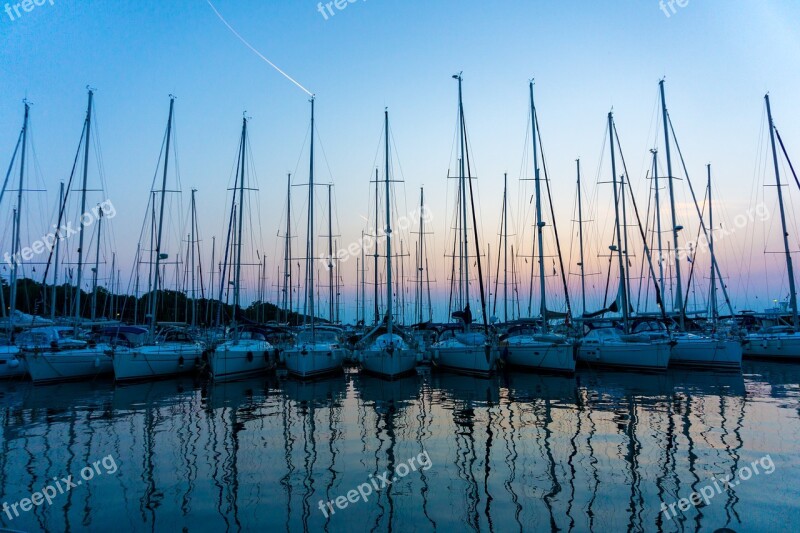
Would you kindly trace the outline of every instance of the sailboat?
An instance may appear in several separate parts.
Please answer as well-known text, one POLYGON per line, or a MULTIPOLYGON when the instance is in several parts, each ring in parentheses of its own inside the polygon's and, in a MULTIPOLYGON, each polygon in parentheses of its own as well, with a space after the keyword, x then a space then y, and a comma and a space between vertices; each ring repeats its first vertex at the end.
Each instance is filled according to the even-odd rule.
POLYGON ((367 372, 391 379, 413 372, 416 367, 418 352, 410 346, 405 336, 396 328, 393 312, 392 267, 392 239, 390 185, 390 172, 389 129, 388 110, 385 110, 385 179, 386 213, 386 293, 387 308, 385 323, 379 325, 361 339, 360 344, 365 344, 366 348, 361 350, 360 357, 362 368, 367 372))
MULTIPOLYGON (((502 346, 507 363, 511 366, 527 369, 563 373, 574 373, 576 363, 575 348, 572 340, 549 331, 545 276, 543 229, 546 224, 543 220, 541 183, 538 165, 537 124, 537 116, 534 101, 533 80, 530 80, 529 88, 532 131, 536 218, 536 238, 538 245, 538 258, 540 285, 540 318, 534 321, 523 321, 514 325, 506 332, 502 346)), ((507 213, 504 217, 505 238, 507 241, 507 213)), ((504 191, 504 213, 507 209, 507 195, 504 191)), ((565 285, 564 294, 568 296, 565 285)))
MULTIPOLYGON (((20 351, 16 346, 10 344, 0 346, 0 379, 24 377, 27 373, 27 366, 24 359, 19 357, 20 351)), ((13 169, 16 156, 22 146, 22 166, 20 180, 22 180, 24 173, 24 163, 27 140, 27 134, 29 110, 29 105, 26 100, 24 115, 23 127, 20 133, 0 194, 0 204, 7 189, 7 185, 13 169)), ((2 305, 2 313, 8 328, 8 342, 12 340, 14 335, 16 300, 16 284, 18 261, 14 261, 12 266, 10 295, 11 299, 9 316, 5 317, 6 310, 2 287, 0 287, 0 305, 2 305)), ((14 230, 12 238, 14 242, 12 246, 13 254, 17 253, 19 248, 17 227, 19 227, 20 213, 19 208, 21 201, 22 188, 20 185, 18 193, 18 202, 17 207, 13 212, 13 226, 14 230)))
POLYGON ((460 146, 459 173, 459 211, 458 216, 461 231, 454 237, 459 244, 459 284, 458 303, 464 308, 451 314, 458 322, 445 330, 429 348, 434 363, 440 368, 457 372, 485 376, 489 376, 494 372, 499 355, 497 341, 488 325, 487 318, 482 268, 472 190, 472 179, 468 153, 462 94, 462 76, 460 72, 452 77, 458 81, 459 142, 460 146), (470 308, 469 285, 469 236, 467 217, 471 207, 476 256, 483 326, 483 331, 473 329, 473 316, 470 308))
POLYGON ((785 259, 790 292, 789 304, 792 318, 792 325, 782 325, 772 326, 747 335, 744 350, 744 356, 775 359, 786 359, 794 361, 800 361, 800 319, 798 315, 797 295, 792 258, 791 255, 785 210, 775 136, 778 136, 784 156, 788 159, 784 146, 772 117, 769 95, 767 93, 765 100, 769 126, 772 156, 781 218, 785 259))
MULTIPOLYGON (((160 260, 166 259, 166 254, 162 254, 164 237, 163 233, 165 202, 174 110, 175 97, 170 95, 170 105, 165 144, 163 177, 160 193, 160 209, 155 250, 155 260, 153 289, 149 299, 150 309, 149 339, 145 343, 130 350, 115 348, 113 355, 115 379, 119 381, 164 377, 193 371, 196 367, 204 348, 202 344, 196 341, 183 331, 171 328, 156 332, 157 316, 157 304, 161 278, 160 260)), ((113 328, 108 332, 113 334, 113 328)))
MULTIPOLYGON (((35 382, 47 382, 90 378, 112 373, 111 345, 79 338, 79 326, 82 321, 81 314, 82 274, 84 263, 84 224, 79 224, 77 279, 74 306, 74 327, 52 327, 34 328, 17 337, 17 343, 26 361, 31 378, 35 382)), ((92 112, 93 106, 93 90, 89 88, 87 111, 81 138, 83 145, 83 169, 81 193, 81 213, 87 213, 86 201, 92 112)), ((64 205, 61 205, 57 227, 61 226, 64 205)), ((97 245, 100 246, 99 231, 97 245)), ((102 219, 102 209, 98 212, 102 219)), ((79 143, 78 155, 81 147, 79 143)))
MULTIPOLYGON (((243 120, 238 163, 238 218, 237 229, 238 235, 234 244, 235 248, 233 317, 229 337, 215 348, 209 356, 209 367, 212 378, 216 380, 240 377, 264 372, 273 367, 274 362, 272 358, 273 347, 266 339, 264 333, 252 328, 242 328, 238 326, 237 315, 240 309, 241 270, 242 264, 244 196, 247 161, 247 116, 243 120)), ((221 282, 220 299, 222 299, 222 284, 221 282)), ((234 192, 234 203, 237 196, 234 192)), ((226 277, 222 275, 221 281, 226 277)))
POLYGON ((293 345, 284 350, 283 354, 286 367, 289 373, 300 378, 309 378, 340 371, 346 350, 340 339, 341 328, 321 326, 316 324, 314 272, 315 265, 314 244, 315 237, 314 214, 314 113, 315 99, 312 95, 311 101, 310 155, 309 172, 309 192, 307 238, 306 271, 305 287, 306 293, 307 311, 304 321, 308 322, 298 331, 293 345))
MULTIPOLYGON (((592 327, 581 341, 578 351, 578 360, 589 366, 601 366, 620 367, 631 370, 665 371, 669 363, 671 343, 670 339, 652 339, 646 334, 632 335, 630 328, 630 313, 626 266, 627 233, 623 241, 622 227, 627 232, 626 220, 620 221, 620 195, 616 170, 615 138, 616 134, 612 112, 608 112, 608 124, 615 217, 614 227, 615 233, 615 243, 609 247, 613 255, 616 255, 619 268, 619 286, 617 300, 607 309, 600 312, 622 310, 622 329, 610 324, 603 324, 599 327, 592 327)), ((646 242, 644 255, 648 257, 646 242)), ((661 302, 660 293, 656 301, 661 302)), ((588 318, 585 311, 584 319, 588 318)))
MULTIPOLYGON (((682 286, 680 254, 675 253, 674 258, 674 269, 676 277, 675 309, 678 313, 678 331, 673 334, 674 343, 671 350, 670 365, 731 370, 741 369, 742 347, 738 340, 726 338, 718 335, 701 335, 687 332, 685 326, 686 320, 682 286)), ((670 138, 670 121, 665 98, 664 79, 659 84, 664 132, 665 150, 672 230, 673 248, 678 251, 678 237, 680 229, 676 216, 674 183, 672 169, 670 138)), ((715 278, 718 268, 713 250, 713 235, 709 238, 711 257, 711 280, 712 322, 716 320, 716 296, 715 278)), ((653 168, 656 190, 658 195, 657 158, 654 150, 653 155, 653 168)), ((660 228, 660 208, 656 197, 656 207, 657 227, 660 228)), ((709 204, 711 199, 710 166, 708 166, 708 182, 709 204)), ((706 232, 702 216, 698 210, 698 215, 703 231, 706 232)), ((644 326, 640 324, 633 332, 642 331, 644 326)), ((659 229, 659 256, 661 255, 659 229)), ((661 279, 661 290, 663 295, 663 279, 661 279)))

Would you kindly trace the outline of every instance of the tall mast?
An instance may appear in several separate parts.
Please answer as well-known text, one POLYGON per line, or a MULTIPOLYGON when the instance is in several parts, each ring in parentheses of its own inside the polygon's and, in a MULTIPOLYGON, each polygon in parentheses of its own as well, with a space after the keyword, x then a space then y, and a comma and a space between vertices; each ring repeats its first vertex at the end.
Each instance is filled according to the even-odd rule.
POLYGON ((361 249, 361 318, 366 325, 365 304, 365 256, 363 243, 364 241, 364 232, 362 229, 361 236, 362 236, 361 240, 362 244, 361 249))
POLYGON ((307 289, 308 293, 310 322, 312 337, 315 333, 314 265, 313 263, 314 259, 314 114, 315 98, 313 95, 310 100, 311 104, 310 149, 309 172, 308 234, 308 245, 309 253, 306 261, 308 274, 308 285, 307 289))
POLYGON ((424 219, 423 215, 424 199, 424 188, 420 186, 420 201, 419 230, 419 252, 417 266, 417 279, 418 295, 419 309, 418 322, 423 323, 423 271, 424 249, 424 219))
POLYGON ((543 238, 543 228, 545 224, 542 219, 541 200, 541 187, 538 164, 536 121, 536 112, 533 89, 534 81, 530 79, 529 84, 529 89, 531 112, 534 174, 535 188, 536 212, 536 221, 538 245, 538 254, 540 285, 540 312, 542 319, 543 331, 546 332, 548 328, 547 321, 545 277, 543 238))
POLYGON ((111 288, 111 319, 113 320, 116 315, 115 311, 116 303, 116 295, 117 287, 114 286, 115 279, 115 274, 117 267, 117 256, 116 252, 111 252, 111 283, 110 281, 111 288))
POLYGON ((331 196, 332 184, 328 184, 327 188, 328 190, 328 259, 329 289, 329 318, 332 324, 334 321, 334 276, 332 228, 332 205, 331 196))
POLYGON ((22 203, 22 194, 24 185, 25 169, 27 146, 27 137, 30 106, 26 99, 24 102, 24 117, 22 133, 22 147, 18 189, 17 194, 17 206, 14 213, 13 254, 16 258, 13 262, 11 277, 10 298, 10 312, 9 319, 10 329, 13 335, 13 322, 16 309, 18 268, 21 257, 16 256, 21 246, 20 238, 20 234, 22 203))
POLYGON ((240 289, 241 277, 242 255, 242 244, 244 203, 244 185, 246 160, 247 130, 247 116, 243 117, 243 123, 241 145, 241 159, 240 168, 238 213, 236 258, 234 284, 233 318, 232 322, 234 327, 234 336, 238 337, 236 330, 237 319, 236 316, 237 310, 240 306, 240 289))
MULTIPOLYGON (((619 177, 621 202, 622 208, 622 236, 623 240, 622 247, 623 255, 626 266, 630 265, 628 249, 627 215, 625 187, 626 181, 626 176, 624 172, 619 177)), ((629 296, 631 294, 630 279, 629 275, 625 281, 627 293, 629 296)))
MULTIPOLYGON (((92 269, 93 273, 92 288, 91 313, 91 320, 96 321, 97 293, 97 287, 99 272, 99 260, 101 241, 101 234, 103 211, 98 205, 98 218, 97 222, 98 228, 95 264, 94 268, 92 269)), ((112 272, 112 279, 113 277, 113 270, 112 272)))
POLYGON ((659 191, 659 183, 657 159, 657 149, 652 149, 651 152, 653 155, 653 174, 655 194, 655 206, 656 228, 658 251, 659 279, 659 288, 662 295, 664 294, 664 283, 663 260, 662 236, 659 191))
POLYGON ((291 216, 291 173, 289 173, 287 180, 287 215, 284 254, 284 269, 283 306, 286 313, 286 321, 289 321, 291 306, 291 216))
POLYGON ((189 244, 192 248, 192 257, 191 261, 192 265, 192 327, 197 326, 197 292, 195 276, 195 249, 197 245, 197 205, 195 201, 195 194, 197 193, 197 189, 192 189, 192 235, 189 244))
POLYGON ((584 254, 583 226, 582 213, 582 197, 581 184, 580 163, 580 159, 576 159, 577 181, 578 220, 579 228, 579 245, 581 289, 582 299, 582 313, 586 314, 586 296, 585 277, 584 254))
POLYGON ((374 260, 374 320, 376 324, 380 321, 379 312, 379 307, 378 292, 379 288, 378 277, 378 261, 377 232, 378 222, 379 218, 378 209, 379 204, 378 199, 378 185, 379 181, 378 174, 378 167, 375 171, 375 234, 376 232, 374 243, 375 241, 374 260))
POLYGON ((461 270, 460 274, 463 291, 463 300, 461 304, 462 309, 469 304, 469 259, 468 236, 467 213, 468 208, 466 200, 465 155, 465 138, 466 134, 464 120, 464 115, 462 93, 462 73, 453 76, 458 82, 458 100, 460 151, 459 170, 459 178, 462 214, 462 228, 463 236, 462 251, 462 256, 460 260, 461 270))
POLYGON ((213 295, 215 291, 214 286, 215 253, 215 236, 212 236, 212 251, 210 267, 210 280, 209 284, 210 290, 210 298, 206 302, 206 324, 210 325, 213 314, 213 310, 214 300, 213 295))
MULTIPOLYGON (((58 272, 59 265, 60 243, 61 240, 60 235, 60 230, 56 230, 56 234, 53 279, 52 295, 51 302, 51 320, 55 319, 56 302, 57 296, 58 272)), ((64 198, 64 183, 63 180, 60 184, 59 193, 59 206, 63 206, 64 198)))
POLYGON ((141 243, 137 243, 137 247, 135 263, 134 300, 134 319, 133 324, 135 325, 139 324, 138 319, 139 294, 140 282, 140 264, 141 260, 140 256, 141 250, 141 243))
MULTIPOLYGON (((154 270, 155 271, 150 313, 151 317, 150 326, 150 331, 151 337, 155 332, 155 326, 157 322, 157 297, 159 288, 161 249, 163 230, 164 209, 165 203, 166 184, 168 173, 168 164, 170 149, 171 134, 175 97, 170 94, 170 103, 166 139, 164 166, 162 181, 159 219, 156 242, 155 252, 156 258, 154 270)), ((80 280, 80 267, 78 274, 80 280)), ((85 177, 84 179, 84 190, 85 188, 85 177)), ((77 294, 80 295, 80 288, 77 294)), ((90 103, 91 101, 91 91, 90 93, 90 103)))
POLYGON ((508 286, 507 282, 508 268, 507 262, 508 258, 508 216, 507 193, 507 173, 504 173, 503 211, 503 260, 504 262, 503 267, 504 273, 503 280, 504 302, 504 322, 508 323, 508 286))
POLYGON ((386 219, 386 236, 387 258, 387 280, 386 287, 387 309, 387 322, 388 334, 391 335, 393 322, 392 281, 391 229, 390 206, 390 183, 389 170, 390 166, 389 155, 389 132, 388 109, 385 109, 385 169, 386 219))
POLYGON ((191 252, 191 267, 192 271, 191 276, 191 292, 192 296, 191 319, 191 323, 192 327, 196 327, 196 290, 195 267, 195 251, 197 235, 196 234, 197 222, 195 194, 196 196, 197 189, 191 189, 191 209, 192 215, 191 230, 192 236, 190 240, 191 252))
MULTIPOLYGON (((335 286, 336 290, 335 295, 335 323, 340 324, 340 285, 341 279, 337 269, 335 280, 335 286)), ((334 249, 338 251, 338 241, 334 241, 334 249)))
POLYGON ((769 124, 771 145, 778 197, 779 201, 784 247, 790 291, 790 304, 792 315, 793 326, 796 332, 800 327, 798 317, 797 298, 793 266, 790 252, 783 196, 781 188, 780 175, 774 134, 775 128, 771 112, 769 96, 768 93, 765 98, 769 124))
POLYGON ((682 229, 677 223, 674 193, 673 175, 672 170, 669 134, 668 114, 665 99, 664 80, 659 81, 662 109, 662 118, 664 130, 667 167, 667 176, 670 198, 672 224, 673 246, 675 253, 674 264, 675 262, 676 284, 675 299, 674 304, 678 311, 679 315, 679 324, 682 331, 685 327, 684 318, 682 288, 681 273, 678 242, 678 232, 682 229))
POLYGON ((626 276, 624 259, 622 253, 622 244, 620 223, 619 202, 619 194, 617 184, 616 164, 614 142, 614 131, 613 112, 608 112, 608 126, 610 143, 611 159, 612 180, 614 196, 615 218, 616 245, 619 267, 619 289, 622 296, 622 312, 625 332, 628 333, 628 297, 626 285, 626 276))
POLYGON ((150 208, 150 217, 151 221, 149 235, 149 250, 150 256, 148 262, 148 279, 147 302, 147 309, 145 312, 145 322, 147 322, 146 318, 152 304, 153 292, 152 294, 153 284, 153 268, 154 264, 152 260, 152 256, 155 244, 155 228, 156 210, 155 206, 156 198, 156 190, 151 191, 150 208))
MULTIPOLYGON (((94 96, 94 92, 89 88, 89 104, 86 110, 86 137, 83 154, 83 186, 81 192, 81 213, 86 213, 86 188, 88 180, 89 170, 89 146, 91 138, 92 124, 92 103, 94 96)), ((78 289, 75 294, 75 320, 79 321, 81 317, 81 283, 83 276, 83 223, 78 230, 78 289)))
POLYGON ((707 181, 709 205, 709 250, 711 255, 710 282, 710 296, 711 318, 714 325, 716 325, 718 315, 717 310, 716 287, 716 283, 715 258, 713 240, 713 231, 714 227, 713 222, 712 196, 711 179, 711 165, 707 163, 707 181))
POLYGON ((111 320, 115 319, 116 315, 116 294, 118 290, 118 282, 115 286, 116 259, 116 254, 112 252, 112 259, 111 278, 110 282, 111 288, 111 320))
POLYGON ((356 299, 355 303, 356 311, 356 318, 355 322, 356 326, 359 322, 360 304, 360 293, 359 289, 360 277, 360 257, 356 256, 356 283, 355 281, 356 288, 356 299))

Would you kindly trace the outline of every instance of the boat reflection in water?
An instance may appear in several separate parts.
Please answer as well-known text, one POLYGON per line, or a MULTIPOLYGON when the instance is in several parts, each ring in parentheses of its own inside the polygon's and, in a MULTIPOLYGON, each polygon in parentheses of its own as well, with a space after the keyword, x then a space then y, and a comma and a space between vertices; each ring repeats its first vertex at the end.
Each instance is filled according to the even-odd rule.
POLYGON ((571 377, 509 373, 489 379, 452 374, 422 374, 389 381, 351 372, 313 381, 261 377, 225 383, 199 381, 189 378, 119 386, 110 381, 37 386, 21 382, 0 383, 0 457, 1 501, 11 504, 32 495, 56 477, 78 476, 82 468, 109 457, 115 466, 44 504, 12 518, 0 512, 0 526, 16 530, 192 530, 379 531, 396 530, 577 531, 790 530, 799 528, 796 436, 800 428, 800 366, 745 361, 742 374, 670 370, 656 375, 579 370, 571 377), (660 509, 730 474, 769 454, 775 467, 714 496, 709 503, 669 517, 660 509), (365 484, 374 486, 369 495, 346 498, 365 484), (407 469, 411 458, 428 458, 407 469))

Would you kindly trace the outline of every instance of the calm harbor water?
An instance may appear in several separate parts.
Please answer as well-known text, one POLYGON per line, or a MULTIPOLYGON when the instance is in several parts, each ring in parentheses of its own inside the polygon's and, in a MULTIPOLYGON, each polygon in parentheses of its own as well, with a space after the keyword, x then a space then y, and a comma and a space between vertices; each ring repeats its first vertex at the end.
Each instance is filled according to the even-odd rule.
POLYGON ((14 504, 51 484, 56 495, 27 511, 0 513, 2 526, 21 531, 254 531, 258 529, 293 531, 712 531, 725 527, 738 531, 800 531, 800 365, 746 362, 742 374, 671 371, 664 375, 582 371, 571 378, 514 373, 488 379, 433 373, 388 382, 354 373, 309 383, 266 377, 219 385, 186 379, 120 386, 107 382, 33 386, 28 383, 0 383, 0 503, 14 504), (661 509, 729 475, 739 484, 715 492, 708 502, 668 517, 661 509), (747 481, 736 477, 744 466, 752 471, 747 481), (64 491, 68 475, 76 485, 64 491))

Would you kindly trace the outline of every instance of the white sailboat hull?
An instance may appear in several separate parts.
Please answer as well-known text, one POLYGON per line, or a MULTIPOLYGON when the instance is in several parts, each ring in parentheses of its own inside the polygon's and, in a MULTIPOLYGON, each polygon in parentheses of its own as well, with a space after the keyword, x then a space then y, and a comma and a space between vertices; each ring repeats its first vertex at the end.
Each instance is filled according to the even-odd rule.
POLYGON ((578 350, 578 360, 588 365, 615 367, 633 370, 666 371, 670 360, 670 346, 669 342, 651 343, 640 343, 610 342, 608 343, 582 343, 578 350))
POLYGON ((300 378, 310 378, 340 371, 344 357, 344 349, 324 344, 305 344, 287 349, 284 353, 286 367, 289 373, 300 378))
POLYGON ((91 379, 114 372, 110 346, 99 345, 93 348, 59 351, 36 351, 23 353, 32 380, 36 383, 51 382, 84 379, 91 379))
POLYGON ((362 367, 364 371, 387 378, 393 378, 408 374, 414 371, 416 367, 418 355, 416 351, 408 348, 404 348, 391 351, 385 349, 377 350, 369 349, 361 352, 362 362, 362 367))
POLYGON ((195 369, 202 353, 202 346, 198 344, 174 343, 166 343, 157 345, 143 346, 123 352, 116 351, 113 356, 113 363, 115 378, 118 381, 165 377, 191 372, 195 369))
POLYGON ((676 343, 672 348, 670 356, 670 365, 703 368, 734 370, 740 370, 743 350, 740 341, 698 337, 696 338, 677 338, 676 343))
POLYGON ((481 342, 468 342, 469 339, 460 340, 456 337, 435 343, 430 348, 433 355, 434 364, 438 367, 460 373, 488 376, 494 372, 499 356, 499 349, 497 344, 481 342))
POLYGON ((19 350, 13 346, 4 346, 0 348, 0 380, 24 377, 27 373, 27 366, 24 360, 19 357, 19 350))
POLYGON ((800 361, 800 333, 761 334, 755 333, 747 336, 744 348, 744 355, 748 357, 800 361))
POLYGON ((576 364, 574 346, 570 343, 558 343, 538 341, 530 335, 509 337, 501 348, 507 363, 511 366, 526 369, 562 373, 574 373, 576 364))
POLYGON ((269 342, 258 340, 239 340, 237 341, 226 341, 219 345, 209 356, 209 367, 212 378, 216 380, 229 379, 262 373, 272 369, 274 365, 272 357, 273 349, 269 342))

